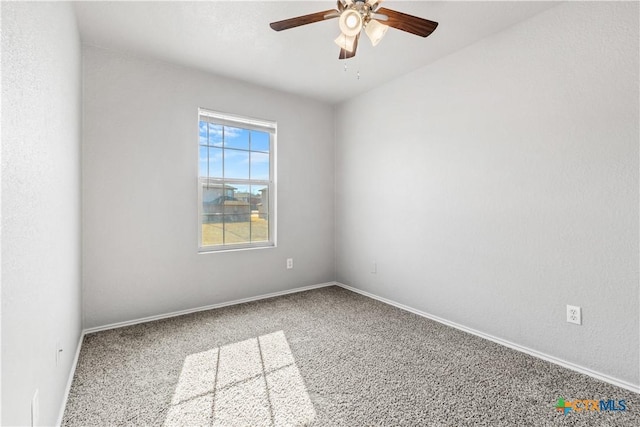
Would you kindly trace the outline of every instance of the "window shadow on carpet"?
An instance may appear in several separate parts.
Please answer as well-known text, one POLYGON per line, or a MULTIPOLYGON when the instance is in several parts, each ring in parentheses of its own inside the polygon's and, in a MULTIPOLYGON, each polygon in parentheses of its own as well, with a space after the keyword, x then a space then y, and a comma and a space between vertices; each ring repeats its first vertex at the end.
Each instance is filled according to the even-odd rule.
POLYGON ((261 426, 306 425, 315 419, 316 414, 283 331, 272 333, 190 355, 185 358, 164 426, 209 426, 242 425, 261 426))

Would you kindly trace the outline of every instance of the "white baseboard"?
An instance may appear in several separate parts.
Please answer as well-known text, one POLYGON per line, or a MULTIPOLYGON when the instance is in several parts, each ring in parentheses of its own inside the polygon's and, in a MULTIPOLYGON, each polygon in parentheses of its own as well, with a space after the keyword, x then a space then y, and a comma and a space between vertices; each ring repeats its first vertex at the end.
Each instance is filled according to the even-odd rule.
POLYGON ((121 322, 114 323, 102 326, 85 329, 84 332, 86 334, 128 326, 143 323, 184 315, 202 311, 220 308, 229 306, 271 298, 284 295, 306 291, 314 289, 336 285, 335 281, 302 287, 251 297, 231 301, 178 311, 121 322))
POLYGON ((459 324, 439 317, 373 294, 335 281, 335 285, 345 289, 368 297, 420 316, 477 336, 507 347, 564 367, 589 376, 602 381, 631 391, 636 393, 640 393, 640 385, 630 383, 590 369, 526 347, 459 324))
POLYGON ((163 319, 219 308, 295 293, 331 286, 337 286, 382 302, 417 315, 430 319, 510 348, 567 368, 633 392, 640 393, 640 385, 636 385, 589 369, 537 351, 464 326, 413 308, 359 289, 337 282, 328 282, 319 284, 266 294, 232 301, 179 311, 96 327, 83 330, 80 336, 71 370, 69 376, 62 405, 59 414, 57 425, 61 425, 70 390, 77 366, 82 343, 85 335, 96 332, 163 319))
POLYGON ((80 335, 76 349, 74 358, 71 367, 66 386, 63 399, 62 405, 60 409, 57 421, 56 426, 60 426, 62 422, 63 418, 71 387, 78 363, 81 346, 85 335, 83 330, 80 335))

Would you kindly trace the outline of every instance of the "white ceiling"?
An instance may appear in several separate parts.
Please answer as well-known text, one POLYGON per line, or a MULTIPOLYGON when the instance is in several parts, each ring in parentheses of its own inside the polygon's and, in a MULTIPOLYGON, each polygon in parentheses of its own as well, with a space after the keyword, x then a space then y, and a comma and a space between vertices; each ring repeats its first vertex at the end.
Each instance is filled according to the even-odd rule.
POLYGON ((423 38, 391 28, 379 45, 373 48, 366 37, 362 39, 355 58, 345 61, 338 60, 339 48, 332 42, 339 33, 337 20, 329 20, 278 32, 269 29, 269 22, 335 8, 335 1, 321 1, 257 1, 85 2, 75 3, 81 37, 84 43, 158 59, 333 103, 337 103, 425 65, 494 33, 513 25, 557 4, 553 2, 504 1, 500 2, 416 1, 389 0, 384 2, 385 7, 439 22, 439 26, 431 36, 423 38))

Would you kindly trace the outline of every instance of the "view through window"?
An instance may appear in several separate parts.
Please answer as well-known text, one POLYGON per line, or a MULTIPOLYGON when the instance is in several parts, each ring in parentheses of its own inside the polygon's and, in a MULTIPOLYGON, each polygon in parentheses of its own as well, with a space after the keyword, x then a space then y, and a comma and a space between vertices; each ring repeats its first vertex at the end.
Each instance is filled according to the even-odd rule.
POLYGON ((198 175, 199 205, 199 247, 201 251, 254 247, 271 246, 275 245, 274 232, 274 150, 276 130, 276 123, 233 116, 199 109, 199 152, 198 175))

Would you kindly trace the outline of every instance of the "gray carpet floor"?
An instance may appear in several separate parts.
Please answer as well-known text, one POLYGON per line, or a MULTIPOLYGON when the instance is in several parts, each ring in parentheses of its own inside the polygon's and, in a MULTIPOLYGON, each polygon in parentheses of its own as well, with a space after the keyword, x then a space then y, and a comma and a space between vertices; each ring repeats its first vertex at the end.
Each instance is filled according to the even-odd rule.
POLYGON ((241 426, 281 426, 290 425, 337 426, 600 426, 640 426, 640 400, 639 395, 337 287, 330 287, 91 334, 84 339, 63 422, 63 426, 241 426), (558 399, 626 400, 627 411, 571 411, 565 415, 554 408, 558 399))

